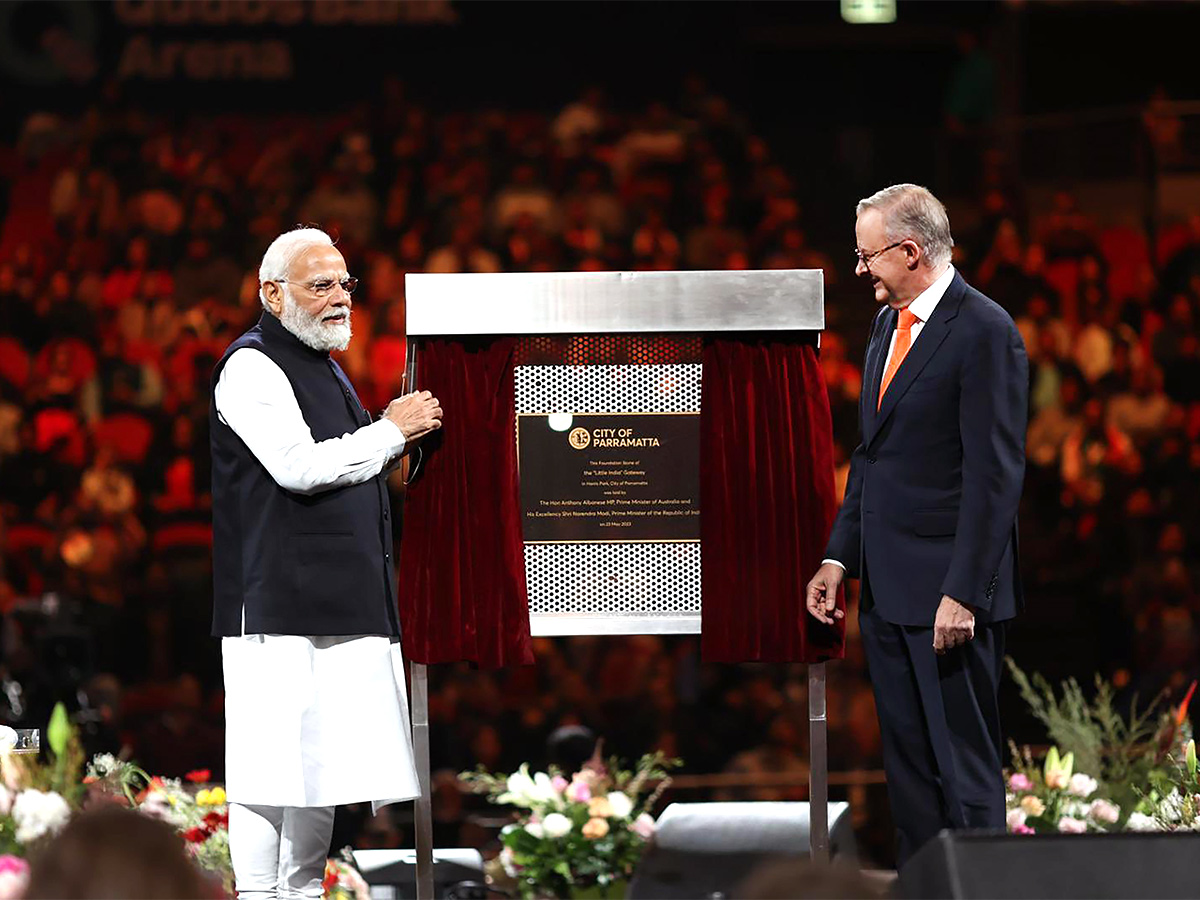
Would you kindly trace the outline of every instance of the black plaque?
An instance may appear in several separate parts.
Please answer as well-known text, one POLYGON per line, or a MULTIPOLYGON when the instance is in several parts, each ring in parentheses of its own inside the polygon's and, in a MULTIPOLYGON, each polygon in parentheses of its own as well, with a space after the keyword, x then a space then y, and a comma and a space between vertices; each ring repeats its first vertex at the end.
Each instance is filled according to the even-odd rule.
POLYGON ((566 415, 518 415, 518 451, 525 543, 566 542, 699 541, 699 414, 619 414, 566 415))

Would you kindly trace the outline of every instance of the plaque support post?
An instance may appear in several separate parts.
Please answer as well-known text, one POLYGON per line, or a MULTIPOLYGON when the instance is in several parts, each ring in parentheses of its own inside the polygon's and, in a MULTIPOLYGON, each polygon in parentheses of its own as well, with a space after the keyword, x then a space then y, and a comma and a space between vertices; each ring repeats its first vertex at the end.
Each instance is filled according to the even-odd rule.
POLYGON ((828 821, 827 721, 826 716, 826 671, 824 663, 815 663, 808 666, 808 689, 810 744, 809 804, 810 810, 809 848, 811 860, 818 864, 828 864, 830 856, 828 821))
MULTIPOLYGON (((420 793, 414 804, 414 820, 416 863, 416 891, 418 900, 434 900, 431 768, 429 727, 428 668, 425 664, 410 662, 410 675, 412 731, 414 762, 418 777, 420 793)), ((409 392, 415 391, 417 342, 409 338, 407 342, 404 391, 409 392)))
POLYGON ((414 812, 416 855, 416 883, 418 900, 433 900, 434 894, 433 861, 433 841, 431 791, 431 768, 428 711, 428 667, 422 663, 411 662, 412 703, 412 722, 415 765, 419 779, 420 795, 415 802, 414 812))

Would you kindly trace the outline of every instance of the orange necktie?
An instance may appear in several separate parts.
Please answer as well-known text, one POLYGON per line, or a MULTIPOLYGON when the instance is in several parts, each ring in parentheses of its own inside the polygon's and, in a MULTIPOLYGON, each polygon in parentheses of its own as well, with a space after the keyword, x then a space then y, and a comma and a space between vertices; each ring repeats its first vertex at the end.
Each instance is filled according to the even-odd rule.
POLYGON ((917 317, 906 308, 900 311, 895 344, 893 351, 882 380, 877 408, 881 407, 882 400, 896 372, 903 361, 911 345, 911 330, 914 323, 918 321, 917 317))

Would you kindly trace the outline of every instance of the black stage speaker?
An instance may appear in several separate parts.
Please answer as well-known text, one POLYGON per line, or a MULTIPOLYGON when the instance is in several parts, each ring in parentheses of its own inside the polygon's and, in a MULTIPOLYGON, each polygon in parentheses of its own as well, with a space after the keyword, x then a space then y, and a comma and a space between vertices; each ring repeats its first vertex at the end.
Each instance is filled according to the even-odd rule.
MULTIPOLYGON (((373 900, 416 900, 416 852, 410 849, 353 850, 355 863, 370 887, 373 900)), ((462 900, 487 897, 482 857, 478 850, 466 848, 434 849, 434 897, 439 898, 456 897, 462 900)))
MULTIPOLYGON (((805 802, 716 802, 710 803, 670 804, 659 819, 656 834, 635 872, 627 895, 630 900, 675 900, 730 896, 751 870, 768 860, 809 856, 809 804, 805 802)), ((848 802, 828 803, 831 855, 852 861, 855 854, 854 839, 848 802)))
POLYGON ((901 895, 910 898, 1075 898, 1194 898, 1200 896, 1200 874, 1196 871, 1200 853, 1200 833, 1147 833, 1015 835, 944 831, 915 854, 900 875, 901 895))

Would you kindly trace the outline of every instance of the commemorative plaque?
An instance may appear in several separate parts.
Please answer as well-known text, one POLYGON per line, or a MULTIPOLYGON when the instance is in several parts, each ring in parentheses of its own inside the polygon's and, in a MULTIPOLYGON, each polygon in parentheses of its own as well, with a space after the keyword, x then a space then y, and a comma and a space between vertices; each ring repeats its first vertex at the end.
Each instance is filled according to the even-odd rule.
POLYGON ((525 543, 578 543, 699 541, 699 413, 613 413, 577 415, 518 415, 518 457, 525 543))

